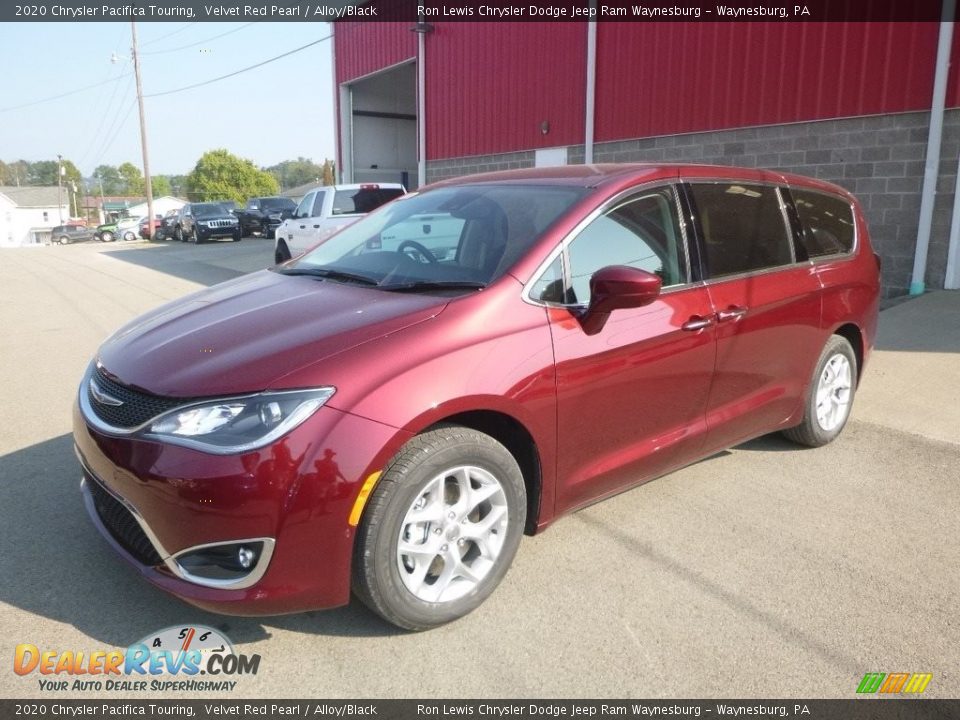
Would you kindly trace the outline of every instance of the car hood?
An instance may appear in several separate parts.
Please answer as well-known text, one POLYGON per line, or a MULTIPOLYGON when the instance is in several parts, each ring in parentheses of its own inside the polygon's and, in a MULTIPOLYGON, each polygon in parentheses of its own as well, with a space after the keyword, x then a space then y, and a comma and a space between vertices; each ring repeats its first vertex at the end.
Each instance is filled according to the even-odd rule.
MULTIPOLYGON (((422 295, 389 293, 310 277, 285 275, 265 270, 224 283, 153 310, 120 329, 103 344, 97 357, 104 371, 121 382, 152 394, 177 397, 216 396, 285 388, 281 378, 338 353, 431 318, 441 311, 449 299, 422 295)), ((323 377, 317 377, 316 385, 323 385, 323 377)))

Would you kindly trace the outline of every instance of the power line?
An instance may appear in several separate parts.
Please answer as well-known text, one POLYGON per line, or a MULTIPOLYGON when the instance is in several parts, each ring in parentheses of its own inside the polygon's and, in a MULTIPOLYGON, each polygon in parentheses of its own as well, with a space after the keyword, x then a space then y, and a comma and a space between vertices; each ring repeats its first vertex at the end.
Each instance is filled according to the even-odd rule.
POLYGON ((197 24, 197 20, 193 22, 187 23, 182 27, 178 29, 154 39, 141 44, 144 46, 154 44, 162 40, 166 39, 182 32, 197 24))
POLYGON ((311 47, 331 38, 333 35, 331 34, 303 46, 234 72, 198 83, 166 91, 144 95, 145 98, 159 97, 181 92, 214 83, 243 73, 263 66, 311 47))
POLYGON ((199 41, 169 49, 141 53, 141 55, 155 55, 175 52, 213 41, 226 36, 240 31, 256 23, 252 22, 222 33, 199 41))
POLYGON ((94 165, 94 170, 101 165, 104 158, 125 125, 136 102, 135 97, 129 104, 125 113, 121 116, 119 110, 116 115, 115 120, 108 131, 109 139, 106 135, 102 144, 96 156, 98 158, 94 165))
MULTIPOLYGON (((90 137, 87 149, 83 154, 79 162, 82 164, 88 159, 92 150, 106 137, 106 133, 101 139, 101 131, 105 130, 108 118, 115 121, 115 116, 113 111, 114 105, 114 101, 118 99, 117 91, 120 87, 118 83, 114 88, 109 100, 106 104, 102 105, 98 103, 96 107, 100 107, 104 109, 100 116, 100 122, 95 132, 90 137)), ((130 82, 128 81, 125 91, 120 96, 120 103, 122 107, 122 98, 130 88, 130 82)))
POLYGON ((112 82, 116 82, 125 77, 132 76, 132 72, 117 76, 119 77, 87 86, 58 95, 40 99, 19 105, 2 108, 0 108, 0 112, 5 112, 25 108, 78 94, 86 91, 112 82))

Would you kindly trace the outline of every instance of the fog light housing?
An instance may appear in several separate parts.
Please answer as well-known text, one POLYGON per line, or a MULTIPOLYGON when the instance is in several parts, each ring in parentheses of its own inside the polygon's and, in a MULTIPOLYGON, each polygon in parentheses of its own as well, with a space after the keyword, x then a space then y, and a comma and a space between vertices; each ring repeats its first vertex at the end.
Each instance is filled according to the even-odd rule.
POLYGON ((272 539, 263 538, 205 545, 190 548, 172 557, 175 572, 180 577, 194 583, 211 587, 232 588, 246 587, 256 582, 265 572, 271 556, 274 543, 272 539))

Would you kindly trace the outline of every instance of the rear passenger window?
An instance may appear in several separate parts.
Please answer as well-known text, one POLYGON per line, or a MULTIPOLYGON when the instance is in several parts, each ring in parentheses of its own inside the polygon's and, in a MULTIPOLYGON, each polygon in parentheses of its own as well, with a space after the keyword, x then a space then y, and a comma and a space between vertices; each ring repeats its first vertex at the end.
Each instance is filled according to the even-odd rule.
POLYGON ((811 191, 790 189, 803 228, 802 243, 810 259, 837 254, 849 253, 853 248, 855 232, 854 217, 850 204, 842 199, 821 193, 811 191))
POLYGON ((786 265, 794 263, 794 254, 776 189, 769 186, 732 183, 691 184, 702 231, 708 276, 714 278, 786 265))

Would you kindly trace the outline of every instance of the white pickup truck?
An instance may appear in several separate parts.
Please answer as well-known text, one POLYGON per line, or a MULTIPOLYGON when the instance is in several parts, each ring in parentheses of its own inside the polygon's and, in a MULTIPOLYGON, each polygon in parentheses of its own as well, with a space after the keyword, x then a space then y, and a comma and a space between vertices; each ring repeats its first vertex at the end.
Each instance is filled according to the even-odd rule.
POLYGON ((299 255, 341 229, 354 222, 373 210, 405 193, 403 185, 396 183, 386 183, 372 184, 367 183, 319 187, 307 193, 300 202, 292 218, 286 220, 276 229, 275 244, 275 263, 280 263, 299 255))

